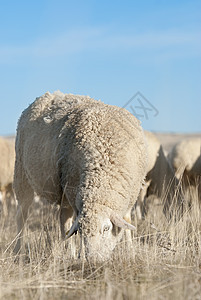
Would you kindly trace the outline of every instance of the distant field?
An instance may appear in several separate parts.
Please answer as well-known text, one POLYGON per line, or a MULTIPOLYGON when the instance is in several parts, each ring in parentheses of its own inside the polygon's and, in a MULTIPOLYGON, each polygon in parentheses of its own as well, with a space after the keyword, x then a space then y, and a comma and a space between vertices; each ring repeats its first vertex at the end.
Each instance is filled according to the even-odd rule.
MULTIPOLYGON (((176 209, 171 221, 167 220, 162 211, 162 203, 153 201, 144 220, 139 221, 134 217, 133 222, 137 229, 133 236, 132 243, 127 243, 125 239, 117 246, 110 261, 102 264, 90 265, 82 259, 77 259, 79 243, 79 237, 75 236, 63 243, 60 238, 58 216, 59 212, 57 207, 38 202, 33 204, 26 227, 22 253, 17 260, 12 253, 14 246, 16 234, 16 225, 15 221, 16 209, 14 204, 10 205, 8 218, 0 213, 0 299, 41 299, 45 300, 62 299, 115 299, 119 300, 132 299, 148 299, 152 300, 159 299, 201 299, 201 209, 197 189, 185 196, 191 203, 191 209, 187 204, 183 218, 178 218, 176 209)), ((167 152, 174 143, 187 135, 165 134, 156 133, 167 152)))

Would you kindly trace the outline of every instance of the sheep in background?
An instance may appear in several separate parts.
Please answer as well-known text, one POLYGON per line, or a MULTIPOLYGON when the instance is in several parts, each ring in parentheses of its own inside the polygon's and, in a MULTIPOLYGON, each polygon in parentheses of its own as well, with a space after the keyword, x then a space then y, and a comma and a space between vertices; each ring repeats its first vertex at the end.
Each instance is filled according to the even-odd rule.
POLYGON ((178 179, 180 179, 184 176, 184 179, 188 181, 189 180, 189 176, 192 172, 194 166, 197 160, 199 159, 200 155, 201 142, 201 138, 193 138, 189 139, 185 139, 175 144, 171 151, 168 155, 168 158, 175 171, 175 174, 178 179))
MULTIPOLYGON (((198 159, 197 159, 192 168, 190 172, 189 172, 191 177, 194 176, 196 177, 196 183, 198 186, 198 197, 200 200, 201 202, 201 154, 200 155, 198 159)), ((200 154, 201 152, 201 150, 200 148, 200 154)))
POLYGON ((74 222, 67 234, 67 239, 78 231, 85 248, 85 256, 101 260, 109 257, 117 242, 122 238, 123 232, 122 228, 134 230, 133 226, 124 219, 137 199, 145 175, 146 165, 146 149, 143 132, 139 122, 134 116, 124 109, 108 105, 88 97, 56 92, 52 94, 47 93, 33 102, 22 114, 18 124, 16 143, 16 156, 14 182, 14 187, 19 206, 17 215, 18 233, 18 240, 13 252, 18 253, 24 225, 28 210, 33 200, 34 191, 40 197, 61 205, 60 224, 62 237, 65 238, 65 224, 74 214, 74 222))
POLYGON ((200 159, 201 151, 201 138, 193 138, 189 139, 185 139, 175 144, 171 151, 168 155, 168 158, 175 171, 176 177, 180 180, 182 181, 183 188, 186 192, 190 192, 191 195, 194 190, 195 190, 196 186, 200 185, 201 167, 201 157, 200 159))
POLYGON ((2 209, 5 216, 9 215, 8 214, 8 201, 9 201, 14 197, 13 192, 12 186, 13 180, 14 171, 15 155, 15 144, 14 139, 12 139, 4 138, 0 137, 0 159, 1 157, 0 164, 0 189, 1 195, 2 209))
POLYGON ((179 189, 179 182, 175 176, 174 172, 165 155, 161 144, 157 137, 153 133, 148 131, 144 131, 147 144, 148 160, 148 164, 145 182, 144 188, 141 191, 135 206, 135 210, 132 211, 132 215, 136 211, 137 218, 142 219, 148 211, 151 204, 153 204, 154 198, 155 195, 155 201, 161 205, 163 202, 163 210, 165 214, 168 218, 172 215, 172 206, 175 200, 177 206, 178 212, 182 209, 182 205, 181 192, 179 189), (179 198, 176 201, 176 194, 179 194, 177 198, 179 198))
MULTIPOLYGON (((189 170, 190 175, 201 176, 201 154, 200 155, 195 162, 191 169, 192 170, 189 170)), ((201 153, 201 149, 200 148, 200 153, 201 153)))

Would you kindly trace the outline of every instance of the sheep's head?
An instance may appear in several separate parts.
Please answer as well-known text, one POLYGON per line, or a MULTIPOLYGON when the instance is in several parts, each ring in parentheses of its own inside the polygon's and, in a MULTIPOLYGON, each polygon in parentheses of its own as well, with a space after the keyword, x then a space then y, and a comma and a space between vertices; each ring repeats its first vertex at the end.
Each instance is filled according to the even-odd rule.
POLYGON ((135 230, 135 227, 127 222, 120 216, 108 208, 99 206, 95 208, 91 214, 87 212, 76 219, 70 230, 67 235, 67 239, 68 238, 75 233, 79 231, 84 242, 85 250, 85 255, 87 259, 94 259, 97 261, 102 261, 109 258, 113 250, 122 237, 123 231, 122 229, 126 229, 135 230))

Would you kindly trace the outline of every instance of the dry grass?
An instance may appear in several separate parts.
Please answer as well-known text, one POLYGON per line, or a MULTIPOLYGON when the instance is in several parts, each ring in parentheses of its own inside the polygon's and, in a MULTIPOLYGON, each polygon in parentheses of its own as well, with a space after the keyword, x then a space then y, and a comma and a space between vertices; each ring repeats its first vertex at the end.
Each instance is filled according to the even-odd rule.
POLYGON ((197 194, 195 192, 192 196, 192 209, 187 208, 182 219, 168 223, 163 214, 161 205, 157 203, 151 205, 145 220, 140 222, 134 221, 138 231, 133 238, 132 245, 127 245, 126 241, 121 242, 116 248, 110 261, 99 265, 91 266, 76 258, 79 241, 79 237, 74 237, 66 243, 61 242, 58 223, 58 210, 54 207, 38 204, 33 205, 25 232, 25 239, 23 245, 23 250, 17 262, 12 252, 16 231, 16 224, 15 220, 16 208, 12 205, 8 217, 0 216, 0 299, 86 299, 191 299, 201 299, 201 222, 200 211, 197 194))

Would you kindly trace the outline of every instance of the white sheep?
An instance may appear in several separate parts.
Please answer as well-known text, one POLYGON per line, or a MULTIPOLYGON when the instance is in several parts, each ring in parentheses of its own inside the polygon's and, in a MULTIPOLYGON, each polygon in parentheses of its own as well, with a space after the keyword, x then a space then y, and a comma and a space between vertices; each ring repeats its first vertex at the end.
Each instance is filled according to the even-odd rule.
POLYGON ((78 231, 84 244, 86 257, 105 259, 109 257, 117 242, 121 239, 123 232, 120 228, 135 230, 133 226, 123 219, 136 201, 145 175, 146 163, 146 149, 143 132, 139 122, 134 116, 124 109, 104 104, 89 97, 67 94, 56 92, 52 94, 48 92, 34 102, 23 112, 18 124, 16 143, 16 157, 14 181, 14 187, 19 206, 17 216, 18 232, 19 238, 14 250, 16 254, 20 249, 20 244, 24 223, 27 218, 27 212, 33 200, 34 192, 41 197, 46 199, 53 203, 57 203, 61 205, 60 224, 62 237, 65 237, 65 224, 74 214, 74 222, 67 234, 67 239, 78 231))
MULTIPOLYGON (((189 173, 193 175, 194 174, 196 176, 201 176, 201 154, 200 155, 197 159, 189 172, 189 173)), ((200 153, 201 153, 201 149, 200 148, 200 153)))
POLYGON ((171 164, 175 170, 175 173, 178 179, 182 178, 182 176, 188 175, 191 171, 194 165, 200 156, 201 140, 201 138, 188 138, 190 139, 185 139, 175 144, 170 153, 168 154, 168 158, 171 164))
POLYGON ((14 139, 12 139, 4 138, 0 137, 0 159, 1 157, 0 166, 0 185, 1 199, 4 215, 8 215, 8 198, 14 197, 13 196, 13 192, 12 187, 14 171, 15 155, 15 146, 14 139))
POLYGON ((182 181, 183 189, 186 191, 194 190, 194 188, 198 185, 200 185, 201 167, 201 157, 200 159, 201 151, 201 138, 188 138, 190 139, 185 139, 175 144, 171 151, 168 155, 168 158, 175 171, 176 177, 180 180, 182 181))
MULTIPOLYGON (((200 155, 198 159, 197 159, 192 168, 190 172, 189 171, 191 178, 193 175, 195 179, 196 177, 195 182, 196 186, 198 186, 198 197, 200 200, 201 201, 201 153, 200 155)), ((201 152, 201 150, 200 148, 200 154, 201 152)))
POLYGON ((151 195, 155 195, 160 198, 163 198, 164 212, 168 218, 172 213, 171 211, 174 200, 177 205, 178 210, 182 208, 182 198, 181 192, 179 189, 179 182, 176 178, 172 167, 171 166, 164 153, 163 148, 160 142, 154 133, 148 131, 144 131, 147 145, 148 158, 146 178, 144 187, 141 191, 135 206, 136 211, 138 219, 142 219, 148 210, 149 204, 149 198, 153 202, 153 197, 148 198, 151 195), (175 199, 177 194, 177 200, 175 199))

